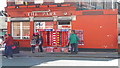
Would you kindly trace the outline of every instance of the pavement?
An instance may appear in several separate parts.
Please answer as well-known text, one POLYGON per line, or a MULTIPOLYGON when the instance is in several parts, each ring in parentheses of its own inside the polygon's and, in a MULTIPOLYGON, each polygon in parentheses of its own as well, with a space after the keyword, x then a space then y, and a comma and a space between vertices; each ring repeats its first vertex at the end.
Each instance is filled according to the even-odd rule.
MULTIPOLYGON (((15 57, 12 59, 7 59, 3 57, 2 60, 2 66, 114 66, 118 66, 118 59, 110 58, 91 58, 77 57, 15 57)), ((32 67, 27 67, 30 68, 32 67)), ((12 68, 14 67, 10 67, 12 68)), ((19 67, 15 67, 17 68, 19 67)), ((20 67, 22 68, 24 67, 20 67)), ((33 67, 35 68, 37 67, 33 67)))
MULTIPOLYGON (((2 59, 1 63, 2 63, 3 68, 5 67, 9 68, 9 66, 14 66, 10 68, 18 68, 18 66, 25 66, 24 68, 36 68, 37 65, 37 67, 39 66, 118 66, 118 61, 120 57, 117 52, 78 52, 78 54, 71 54, 70 52, 66 53, 62 52, 58 53, 59 52, 46 53, 48 52, 41 52, 43 53, 39 52, 31 53, 31 51, 20 51, 20 53, 16 54, 14 54, 14 58, 10 60, 3 57, 1 57, 2 59)), ((2 51, 1 49, 0 51, 2 51)), ((22 68, 24 67, 20 67, 22 68)), ((113 68, 115 67, 111 67, 113 68)))
POLYGON ((119 56, 117 52, 78 52, 78 54, 71 54, 70 52, 66 53, 60 52, 57 53, 57 52, 48 53, 44 52, 43 53, 39 52, 31 53, 31 51, 20 51, 20 53, 16 54, 14 54, 14 57, 82 57, 86 58, 84 57, 89 58, 120 58, 120 54, 119 56))
MULTIPOLYGON (((62 52, 37 52, 33 53, 30 51, 20 51, 19 53, 15 54, 12 55, 15 57, 77 57, 90 58, 120 58, 120 54, 117 53, 119 52, 78 52, 78 54, 72 54, 69 52, 66 53, 62 52)), ((3 51, 4 49, 5 48, 0 48, 0 51, 3 51)))

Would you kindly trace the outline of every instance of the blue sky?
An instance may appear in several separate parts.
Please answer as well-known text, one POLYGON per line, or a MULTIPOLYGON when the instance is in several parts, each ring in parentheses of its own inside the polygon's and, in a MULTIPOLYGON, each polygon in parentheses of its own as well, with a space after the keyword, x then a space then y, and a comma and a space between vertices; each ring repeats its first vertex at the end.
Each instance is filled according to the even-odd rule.
POLYGON ((6 7, 6 0, 0 0, 0 11, 5 9, 3 8, 6 7))

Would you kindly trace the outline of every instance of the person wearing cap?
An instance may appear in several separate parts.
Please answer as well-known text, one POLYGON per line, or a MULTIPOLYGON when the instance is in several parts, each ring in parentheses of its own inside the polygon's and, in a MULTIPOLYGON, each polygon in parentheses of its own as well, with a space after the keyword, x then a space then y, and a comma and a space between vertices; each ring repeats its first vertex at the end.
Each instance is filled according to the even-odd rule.
POLYGON ((75 30, 72 30, 71 33, 69 40, 70 40, 71 48, 71 53, 73 53, 77 54, 78 52, 78 43, 79 39, 77 35, 75 34, 75 30))

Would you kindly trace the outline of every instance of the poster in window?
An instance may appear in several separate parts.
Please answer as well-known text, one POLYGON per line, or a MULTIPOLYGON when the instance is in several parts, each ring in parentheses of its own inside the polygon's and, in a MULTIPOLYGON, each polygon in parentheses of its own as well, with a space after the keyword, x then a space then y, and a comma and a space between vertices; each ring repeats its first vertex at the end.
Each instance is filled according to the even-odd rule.
POLYGON ((15 4, 23 4, 24 1, 22 0, 15 0, 15 4))
POLYGON ((82 30, 75 30, 75 33, 79 38, 80 39, 78 45, 84 45, 84 31, 82 30))
POLYGON ((36 29, 45 29, 45 22, 36 22, 36 29))
POLYGON ((53 29, 53 22, 45 22, 45 29, 53 29))

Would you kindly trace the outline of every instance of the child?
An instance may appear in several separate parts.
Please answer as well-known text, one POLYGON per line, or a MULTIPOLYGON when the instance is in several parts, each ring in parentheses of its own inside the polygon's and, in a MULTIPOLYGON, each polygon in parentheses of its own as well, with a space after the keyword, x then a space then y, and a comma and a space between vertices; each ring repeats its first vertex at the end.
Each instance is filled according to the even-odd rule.
POLYGON ((33 36, 33 38, 30 43, 31 45, 31 49, 33 54, 35 52, 36 40, 35 36, 33 36))

